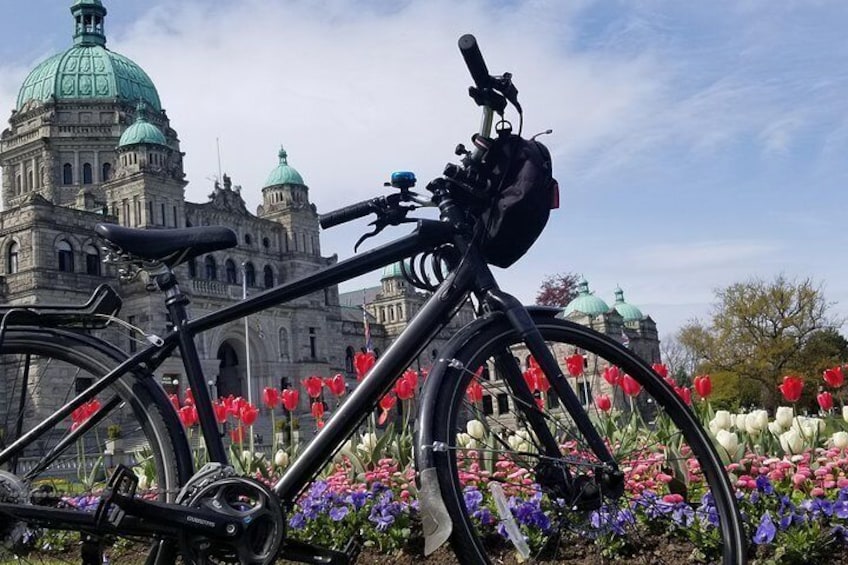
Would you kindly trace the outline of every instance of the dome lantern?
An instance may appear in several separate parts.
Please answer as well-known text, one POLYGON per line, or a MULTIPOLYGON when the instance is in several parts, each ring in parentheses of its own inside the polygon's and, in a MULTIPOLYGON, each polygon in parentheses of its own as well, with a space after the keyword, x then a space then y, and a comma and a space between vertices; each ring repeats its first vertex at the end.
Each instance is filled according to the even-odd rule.
POLYGON ((71 8, 71 12, 75 20, 75 28, 74 39, 75 45, 95 45, 104 46, 106 42, 104 27, 104 22, 107 11, 100 0, 76 0, 71 8))
POLYGON ((615 298, 614 308, 622 317, 624 322, 630 322, 643 320, 644 316, 640 309, 633 305, 628 303, 624 299, 623 291, 619 286, 614 290, 615 298))
POLYGON ((278 155, 279 159, 279 163, 277 167, 271 171, 264 184, 265 188, 273 186, 286 185, 299 185, 303 186, 304 182, 302 176, 292 167, 287 163, 287 151, 281 146, 278 155))

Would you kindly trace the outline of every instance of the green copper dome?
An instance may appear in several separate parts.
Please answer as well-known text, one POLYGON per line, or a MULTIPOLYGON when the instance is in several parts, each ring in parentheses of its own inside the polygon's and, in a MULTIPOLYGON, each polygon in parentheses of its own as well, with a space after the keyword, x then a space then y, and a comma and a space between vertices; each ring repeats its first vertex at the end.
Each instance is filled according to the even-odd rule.
POLYGON ((401 262, 397 262, 388 265, 383 268, 381 279, 399 278, 403 277, 401 262))
POLYGON ((107 99, 115 99, 133 102, 141 100, 156 111, 162 110, 159 95, 149 76, 137 65, 127 58, 107 49, 103 23, 107 11, 98 0, 77 0, 71 9, 75 19, 74 46, 64 52, 53 56, 38 65, 26 78, 18 94, 17 109, 22 109, 29 101, 107 99))
POLYGON ((616 288, 615 293, 615 302, 613 306, 614 308, 622 317, 625 322, 642 320, 644 316, 640 310, 635 306, 626 302, 625 302, 622 288, 616 288))
POLYGON ((578 295, 565 308, 563 313, 567 316, 573 312, 581 313, 593 317, 607 313, 610 309, 608 305, 600 298, 594 295, 589 290, 588 283, 584 278, 578 285, 578 295))
POLYGON ((279 165, 270 173, 265 182, 264 187, 268 187, 288 184, 295 185, 304 185, 301 175, 292 167, 287 164, 287 153, 282 146, 278 154, 279 158, 279 165))
POLYGON ((139 144, 167 145, 165 137, 159 128, 145 119, 143 113, 143 108, 139 104, 136 121, 123 132, 119 141, 118 147, 122 147, 139 144))

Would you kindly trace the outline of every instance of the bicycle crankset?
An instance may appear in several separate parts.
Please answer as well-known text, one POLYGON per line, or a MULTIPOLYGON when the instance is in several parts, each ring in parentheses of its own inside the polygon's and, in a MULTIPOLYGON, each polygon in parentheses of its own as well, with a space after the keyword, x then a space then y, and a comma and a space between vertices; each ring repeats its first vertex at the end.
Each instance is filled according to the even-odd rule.
POLYGON ((207 483, 196 490, 182 503, 191 508, 201 509, 223 515, 240 523, 243 529, 243 533, 232 539, 211 538, 195 532, 182 532, 179 539, 181 550, 186 560, 196 565, 211 565, 236 563, 262 565, 274 563, 285 533, 285 521, 280 500, 272 491, 260 482, 245 477, 227 477, 207 483))
MULTIPOLYGON (((23 555, 33 548, 37 539, 37 532, 31 529, 23 522, 0 516, 0 543, 12 550, 17 554, 23 555)), ((24 504, 29 502, 29 496, 25 484, 14 474, 0 470, 0 502, 15 504, 24 504)))

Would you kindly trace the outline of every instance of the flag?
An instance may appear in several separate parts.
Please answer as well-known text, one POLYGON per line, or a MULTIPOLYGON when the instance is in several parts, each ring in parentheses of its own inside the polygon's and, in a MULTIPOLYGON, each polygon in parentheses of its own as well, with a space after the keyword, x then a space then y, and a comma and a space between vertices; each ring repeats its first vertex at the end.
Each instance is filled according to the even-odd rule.
POLYGON ((624 347, 629 347, 630 340, 623 328, 622 327, 621 334, 621 342, 624 347))
POLYGON ((363 315, 364 330, 365 342, 365 348, 366 352, 373 352, 373 346, 368 318, 368 313, 364 303, 362 307, 363 315))

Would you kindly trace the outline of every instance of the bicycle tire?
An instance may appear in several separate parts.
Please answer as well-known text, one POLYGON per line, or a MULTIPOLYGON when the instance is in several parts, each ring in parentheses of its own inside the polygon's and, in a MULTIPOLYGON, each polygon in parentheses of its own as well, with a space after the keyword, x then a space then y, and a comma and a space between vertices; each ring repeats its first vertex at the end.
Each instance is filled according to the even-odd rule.
MULTIPOLYGON (((654 402, 654 420, 647 419, 620 390, 621 410, 602 412, 590 399, 588 412, 625 473, 624 494, 610 496, 603 485, 592 482, 600 493, 588 502, 577 497, 566 500, 563 488, 539 487, 541 474, 559 467, 537 454, 536 435, 522 428, 522 404, 498 381, 474 376, 480 366, 492 367, 492 355, 508 346, 513 355, 527 353, 521 339, 500 314, 458 336, 453 345, 449 344, 430 376, 436 397, 432 405, 432 463, 435 467, 442 497, 453 524, 450 541, 461 564, 491 563, 490 557, 521 550, 519 538, 528 543, 523 561, 581 560, 592 551, 601 559, 656 563, 678 558, 684 549, 708 562, 745 563, 747 550, 746 537, 732 487, 713 444, 681 397, 635 354, 612 339, 586 327, 535 312, 535 322, 561 366, 570 386, 574 380, 565 369, 564 356, 580 348, 588 360, 582 381, 599 388, 600 357, 630 375, 642 388, 636 402, 654 402), (505 397, 514 412, 495 416, 496 408, 469 401, 468 388, 474 379, 502 404, 505 397), (654 483, 651 492, 630 480, 638 478, 636 470, 654 483), (703 535, 700 545, 686 544, 686 536, 703 535), (510 519, 517 526, 519 534, 503 533, 510 519), (489 485, 496 483, 511 496, 499 495, 489 485), (688 529, 672 528, 680 519, 691 524, 688 529), (510 509, 498 515, 496 498, 510 509), (662 430, 661 426, 675 426, 674 436, 662 430), (484 426, 468 425, 469 419, 478 419, 484 426), (667 527, 674 533, 663 535, 667 527)), ((573 428, 552 388, 542 397, 543 411, 569 461, 571 480, 591 481, 599 462, 573 428)))
MULTIPOLYGON (((0 486, 23 487, 27 499, 16 502, 93 512, 98 490, 102 488, 113 467, 120 463, 128 465, 142 477, 138 496, 172 502, 184 481, 191 475, 191 457, 182 427, 164 393, 151 376, 138 370, 122 377, 95 397, 103 407, 113 406, 112 410, 54 458, 49 453, 76 426, 85 425, 82 413, 66 419, 48 431, 16 461, 10 459, 1 467, 18 479, 18 485, 6 475, 0 478, 0 486), (110 425, 119 425, 124 451, 113 449, 112 456, 103 452, 110 425), (48 466, 38 469, 48 458, 52 460, 48 466)), ((25 432, 94 381, 119 364, 125 355, 108 343, 89 336, 59 329, 29 328, 7 330, 0 345, 0 383, 6 394, 0 410, 0 425, 4 431, 4 445, 10 445, 19 430, 25 432), (25 384, 26 390, 22 422, 18 422, 20 399, 25 384), (29 371, 25 381, 22 373, 27 366, 29 371)), ((80 562, 79 540, 52 531, 51 524, 0 520, 0 530, 4 543, 0 543, 0 562, 11 556, 22 561, 80 562), (52 544, 54 551, 43 553, 45 544, 52 544)), ((104 550, 113 563, 128 558, 137 562, 152 554, 173 561, 173 545, 152 539, 114 545, 117 536, 110 534, 102 540, 104 550)), ((72 530, 66 525, 52 524, 58 530, 72 530)))

